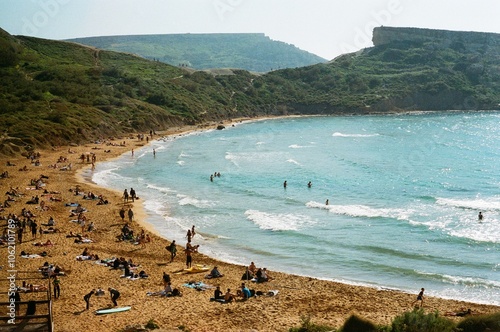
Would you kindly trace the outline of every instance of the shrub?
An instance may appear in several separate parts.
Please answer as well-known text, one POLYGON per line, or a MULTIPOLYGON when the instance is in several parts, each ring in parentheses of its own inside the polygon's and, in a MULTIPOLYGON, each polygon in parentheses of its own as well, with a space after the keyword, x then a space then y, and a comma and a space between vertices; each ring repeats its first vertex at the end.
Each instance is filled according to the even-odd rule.
POLYGON ((426 314, 423 309, 416 309, 411 312, 406 312, 402 315, 395 318, 392 323, 392 332, 453 332, 455 324, 451 321, 443 317, 439 316, 437 312, 426 314))
POLYGON ((495 313, 497 314, 474 316, 476 317, 470 317, 466 318, 459 323, 458 322, 457 328, 464 332, 472 332, 495 331, 500 331, 500 313, 495 313))
POLYGON ((158 324, 154 319, 151 319, 146 323, 145 328, 152 330, 155 329, 159 329, 159 325, 158 324))
POLYGON ((336 331, 332 327, 323 325, 317 325, 311 322, 311 317, 309 316, 301 316, 302 323, 300 327, 296 327, 292 328, 289 329, 289 332, 323 332, 336 331))
POLYGON ((371 322, 365 319, 359 317, 355 315, 351 315, 346 321, 341 329, 342 332, 376 332, 378 331, 376 325, 375 325, 371 322))

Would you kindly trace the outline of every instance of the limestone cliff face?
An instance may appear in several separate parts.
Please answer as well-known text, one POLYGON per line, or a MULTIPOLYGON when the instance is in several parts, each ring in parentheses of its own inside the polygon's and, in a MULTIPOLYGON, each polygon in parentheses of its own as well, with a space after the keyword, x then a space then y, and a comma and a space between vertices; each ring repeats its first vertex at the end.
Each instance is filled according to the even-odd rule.
POLYGON ((372 41, 375 46, 378 46, 395 42, 409 41, 412 42, 433 42, 444 48, 452 47, 453 48, 460 48, 465 51, 470 52, 478 52, 484 54, 492 54, 500 51, 500 34, 479 32, 470 32, 426 29, 418 28, 407 28, 385 27, 383 26, 374 28, 372 41))

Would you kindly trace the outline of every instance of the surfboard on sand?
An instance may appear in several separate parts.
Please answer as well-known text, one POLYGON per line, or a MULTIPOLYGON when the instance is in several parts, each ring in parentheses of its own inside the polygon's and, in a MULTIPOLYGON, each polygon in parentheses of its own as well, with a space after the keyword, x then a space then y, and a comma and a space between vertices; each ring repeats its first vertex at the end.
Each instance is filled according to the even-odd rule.
POLYGON ((129 306, 125 306, 123 307, 105 308, 96 310, 95 313, 97 315, 109 314, 114 313, 127 311, 131 309, 131 307, 129 306))

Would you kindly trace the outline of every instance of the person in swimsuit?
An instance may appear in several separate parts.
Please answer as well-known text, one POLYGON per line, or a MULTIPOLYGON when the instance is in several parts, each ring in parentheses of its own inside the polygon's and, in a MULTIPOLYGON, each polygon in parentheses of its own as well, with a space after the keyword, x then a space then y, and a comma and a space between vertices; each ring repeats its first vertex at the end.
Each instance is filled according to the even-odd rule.
POLYGON ((420 309, 423 306, 424 294, 425 289, 423 288, 421 288, 421 290, 417 296, 417 298, 412 304, 413 307, 417 302, 421 301, 420 302, 420 309))

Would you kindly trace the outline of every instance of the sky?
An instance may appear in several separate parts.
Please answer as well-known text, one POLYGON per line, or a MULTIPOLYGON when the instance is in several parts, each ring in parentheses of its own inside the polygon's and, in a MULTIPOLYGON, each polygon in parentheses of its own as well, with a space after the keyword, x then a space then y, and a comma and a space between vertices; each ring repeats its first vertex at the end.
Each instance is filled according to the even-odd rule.
POLYGON ((81 37, 126 35, 188 33, 263 33, 272 39, 287 43, 330 60, 339 55, 372 46, 371 39, 373 28, 377 26, 412 27, 465 31, 491 32, 500 33, 500 0, 287 0, 0 0, 0 27, 13 35, 24 35, 57 40, 81 37))

